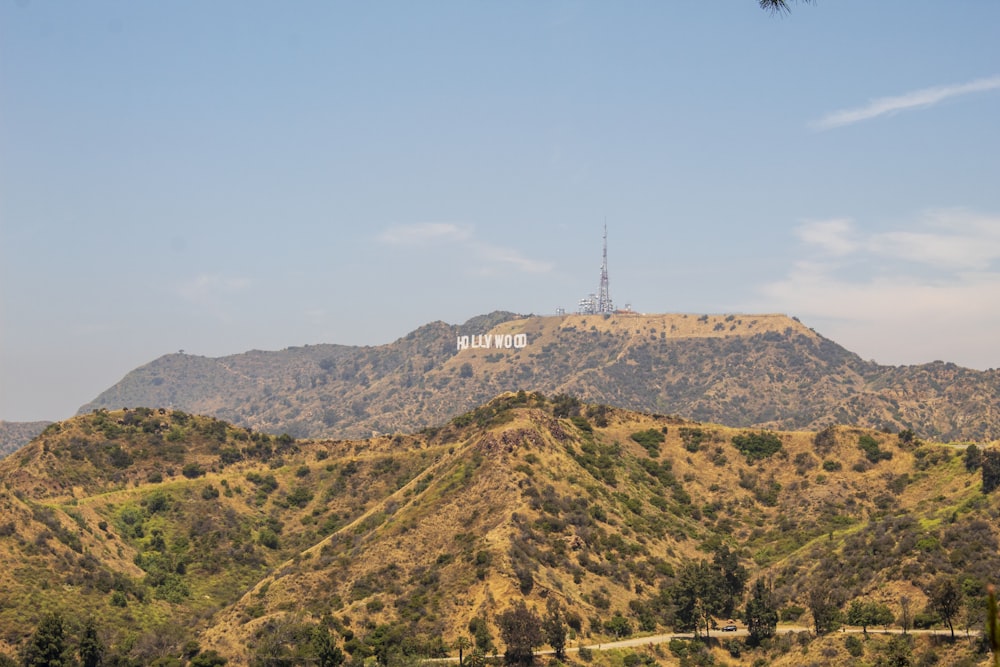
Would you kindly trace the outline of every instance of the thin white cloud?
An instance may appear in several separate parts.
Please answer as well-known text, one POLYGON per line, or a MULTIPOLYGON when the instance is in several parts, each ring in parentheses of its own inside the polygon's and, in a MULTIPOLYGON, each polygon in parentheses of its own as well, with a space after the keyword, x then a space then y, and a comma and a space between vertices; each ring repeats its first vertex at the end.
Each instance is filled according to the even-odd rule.
POLYGON ((471 231, 468 227, 447 223, 415 223, 406 225, 394 225, 381 232, 377 237, 380 242, 395 245, 416 245, 432 243, 463 241, 471 238, 471 231))
POLYGON ((821 248, 829 254, 836 255, 845 255, 855 250, 858 244, 852 237, 853 233, 851 221, 846 219, 836 219, 825 221, 813 221, 805 223, 796 230, 796 235, 806 244, 821 248))
POLYGON ((215 303, 222 297, 240 292, 248 288, 251 284, 250 280, 240 277, 225 276, 218 274, 201 274, 176 286, 175 292, 186 301, 200 305, 210 305, 215 303))
POLYGON ((799 259, 790 266, 784 278, 761 286, 754 310, 780 310, 822 324, 819 332, 853 351, 884 363, 919 363, 940 359, 979 368, 1000 367, 1000 351, 995 342, 1000 326, 1000 216, 978 216, 955 210, 935 212, 921 217, 910 229, 868 233, 848 220, 803 223, 794 233, 802 242, 799 259))
POLYGON ((840 127, 912 109, 930 107, 952 98, 969 94, 1000 89, 1000 75, 959 84, 926 88, 895 96, 878 98, 861 107, 836 111, 828 114, 811 124, 814 129, 825 130, 840 127))
POLYGON ((947 271, 976 271, 988 269, 992 263, 1000 259, 1000 217, 974 216, 963 210, 942 210, 927 214, 917 223, 918 229, 897 230, 868 234, 856 230, 853 221, 846 219, 804 222, 795 230, 795 234, 815 256, 827 260, 863 254, 881 260, 899 260, 947 271))
POLYGON ((940 210, 926 215, 924 225, 930 229, 919 231, 894 231, 875 235, 868 241, 868 247, 873 253, 884 257, 900 259, 948 270, 981 271, 989 269, 992 264, 1000 259, 1000 217, 977 216, 961 210, 940 210))
POLYGON ((553 267, 552 263, 527 258, 515 249, 476 242, 471 246, 478 257, 488 263, 481 268, 480 273, 484 275, 493 275, 497 273, 496 268, 511 267, 525 273, 545 273, 551 271, 553 267))
POLYGON ((525 273, 545 273, 554 269, 551 263, 526 257, 517 249, 488 243, 474 238, 472 227, 465 225, 457 225, 450 223, 416 223, 407 225, 394 225, 381 232, 376 238, 380 242, 391 245, 409 245, 413 246, 433 244, 444 245, 452 244, 460 255, 475 258, 477 265, 473 272, 478 275, 491 276, 510 269, 525 273))

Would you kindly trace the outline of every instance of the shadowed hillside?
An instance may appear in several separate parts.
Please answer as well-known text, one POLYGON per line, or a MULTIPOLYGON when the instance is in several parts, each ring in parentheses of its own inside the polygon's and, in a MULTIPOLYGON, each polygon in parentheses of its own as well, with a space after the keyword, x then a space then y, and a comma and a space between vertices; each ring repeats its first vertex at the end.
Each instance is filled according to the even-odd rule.
MULTIPOLYGON (((16 575, 0 585, 0 647, 21 645, 46 611, 94 617, 107 632, 110 650, 139 664, 182 652, 192 639, 240 664, 263 664, 316 650, 312 637, 326 637, 356 660, 443 656, 460 634, 500 647, 499 618, 518 599, 542 613, 556 600, 575 642, 606 642, 620 636, 693 629, 683 590, 693 573, 719 571, 740 584, 712 617, 722 621, 743 609, 750 581, 763 576, 773 582, 772 607, 808 626, 815 591, 835 591, 831 604, 845 612, 851 599, 875 600, 899 614, 904 596, 915 613, 924 611, 936 579, 952 576, 968 596, 977 596, 1000 569, 997 491, 983 492, 983 480, 1000 477, 987 448, 922 443, 910 433, 894 435, 852 427, 831 427, 818 433, 745 430, 580 403, 571 397, 521 393, 502 396, 441 426, 417 434, 359 440, 295 441, 172 410, 100 411, 52 425, 36 440, 1 463, 0 565, 16 575)), ((794 646, 776 643, 762 649, 777 665, 794 646)))
POLYGON ((0 459, 21 447, 44 430, 47 425, 51 423, 46 421, 36 422, 12 422, 0 420, 0 459))
POLYGON ((366 437, 374 433, 406 432, 439 423, 505 392, 528 387, 548 393, 571 393, 589 401, 743 427, 818 429, 830 424, 854 424, 878 429, 911 430, 925 438, 985 441, 1000 437, 1000 371, 981 372, 938 362, 919 366, 889 367, 868 362, 783 315, 643 315, 528 317, 498 312, 455 326, 435 321, 392 343, 375 347, 317 345, 272 352, 254 351, 215 359, 181 354, 167 355, 135 370, 80 411, 136 405, 166 405, 270 432, 303 437, 366 437), (459 350, 456 342, 469 335, 468 348, 459 350), (524 347, 509 345, 521 335, 524 347), (508 343, 498 349, 495 340, 508 343))

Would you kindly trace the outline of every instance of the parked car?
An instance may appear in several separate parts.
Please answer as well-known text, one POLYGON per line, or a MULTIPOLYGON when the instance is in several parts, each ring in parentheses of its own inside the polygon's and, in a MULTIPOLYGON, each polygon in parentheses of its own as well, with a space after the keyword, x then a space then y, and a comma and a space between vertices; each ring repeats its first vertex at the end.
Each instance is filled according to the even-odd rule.
POLYGON ((722 627, 722 631, 725 632, 733 632, 737 631, 737 626, 732 624, 728 625, 726 625, 722 627))

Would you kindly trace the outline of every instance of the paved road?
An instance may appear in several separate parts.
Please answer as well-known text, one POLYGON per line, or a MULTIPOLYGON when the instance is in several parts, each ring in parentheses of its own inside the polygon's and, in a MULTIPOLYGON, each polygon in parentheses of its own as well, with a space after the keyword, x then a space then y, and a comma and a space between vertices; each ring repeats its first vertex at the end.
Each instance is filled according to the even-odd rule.
MULTIPOLYGON (((635 647, 666 643, 673 639, 691 640, 695 637, 692 633, 667 633, 626 639, 615 641, 590 644, 583 647, 592 650, 606 650, 635 647)), ((719 630, 713 630, 709 637, 715 639, 723 639, 733 637, 748 637, 748 630, 744 627, 739 627, 735 632, 723 632, 719 630)), ((776 635, 805 632, 812 632, 812 628, 805 626, 780 624, 776 630, 776 635)), ((909 634, 949 636, 951 631, 945 630, 916 630, 910 629, 909 634)), ((868 634, 903 634, 902 630, 898 628, 891 628, 887 630, 880 628, 868 628, 868 634)), ((863 634, 862 628, 845 626, 833 634, 863 634)), ((453 657, 425 660, 429 663, 445 663, 458 662, 457 656, 453 657)), ((551 655, 555 652, 550 650, 536 651, 536 655, 551 655)), ((567 647, 566 653, 577 653, 580 647, 567 647)), ((955 635, 956 639, 963 637, 965 633, 956 631, 955 635)), ((971 634, 980 634, 977 630, 971 634)))

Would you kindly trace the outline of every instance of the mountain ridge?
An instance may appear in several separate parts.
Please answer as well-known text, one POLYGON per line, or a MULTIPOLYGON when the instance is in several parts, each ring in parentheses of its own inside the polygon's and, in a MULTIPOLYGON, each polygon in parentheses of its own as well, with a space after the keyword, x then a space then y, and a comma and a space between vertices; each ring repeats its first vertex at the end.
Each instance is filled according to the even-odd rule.
POLYGON ((52 421, 15 422, 0 420, 0 459, 26 444, 44 430, 52 421))
POLYGON ((324 344, 290 348, 275 352, 254 351, 217 358, 169 354, 134 370, 79 411, 134 405, 166 405, 274 433, 287 432, 296 437, 363 437, 374 433, 405 432, 440 423, 503 392, 527 388, 548 393, 570 393, 588 401, 744 427, 819 429, 835 423, 914 431, 925 438, 981 440, 1000 438, 1000 371, 976 371, 941 362, 912 366, 884 366, 864 360, 792 318, 779 314, 747 315, 641 314, 537 316, 498 312, 472 318, 461 326, 432 321, 387 345, 358 347, 324 344), (511 345, 517 335, 524 336, 524 347, 511 345), (506 345, 499 349, 492 343, 497 335, 506 345), (468 346, 460 350, 463 336, 469 336, 468 346))

